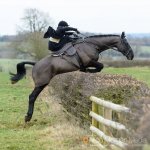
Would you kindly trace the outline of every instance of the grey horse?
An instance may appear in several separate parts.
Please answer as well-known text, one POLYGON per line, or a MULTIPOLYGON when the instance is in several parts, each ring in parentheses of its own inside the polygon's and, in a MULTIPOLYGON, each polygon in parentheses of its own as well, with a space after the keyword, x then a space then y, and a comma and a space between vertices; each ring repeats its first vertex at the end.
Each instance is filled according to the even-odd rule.
POLYGON ((22 62, 17 64, 17 74, 12 74, 11 80, 13 84, 23 78, 26 73, 25 64, 33 65, 34 66, 32 70, 32 75, 35 85, 35 87, 29 97, 29 103, 27 115, 25 117, 25 122, 27 122, 31 120, 33 114, 34 108, 34 104, 36 99, 40 93, 49 83, 51 79, 55 76, 59 74, 75 71, 79 70, 85 72, 89 72, 93 73, 100 72, 103 68, 103 64, 99 62, 98 63, 99 55, 100 53, 106 50, 111 48, 120 52, 129 60, 133 59, 134 55, 133 51, 126 38, 124 32, 122 32, 121 36, 119 35, 98 35, 86 37, 86 38, 82 40, 80 39, 75 42, 74 45, 76 52, 73 56, 70 56, 63 54, 57 57, 55 57, 51 55, 47 56, 39 61, 35 63, 36 62, 22 62))

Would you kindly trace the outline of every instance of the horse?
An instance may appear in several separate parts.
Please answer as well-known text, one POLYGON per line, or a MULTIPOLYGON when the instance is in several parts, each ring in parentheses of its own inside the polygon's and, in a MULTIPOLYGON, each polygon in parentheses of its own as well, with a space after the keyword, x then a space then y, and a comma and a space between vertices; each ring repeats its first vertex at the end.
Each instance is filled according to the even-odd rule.
POLYGON ((32 77, 35 85, 34 89, 30 95, 29 96, 29 101, 27 114, 25 117, 25 122, 29 122, 31 120, 34 110, 34 104, 38 96, 45 87, 49 84, 51 79, 55 76, 59 74, 75 71, 79 70, 83 72, 88 72, 93 73, 100 72, 103 68, 103 64, 99 62, 98 63, 99 55, 100 53, 111 48, 117 51, 122 53, 128 60, 132 60, 134 58, 134 54, 132 49, 128 42, 124 32, 120 35, 107 34, 101 35, 90 36, 83 39, 79 39, 74 43, 74 47, 76 51, 75 55, 71 56, 66 56, 68 55, 63 54, 57 57, 52 56, 54 55, 49 55, 37 62, 24 61, 17 64, 17 73, 15 74, 11 74, 11 80, 12 84, 16 83, 24 77, 26 73, 26 70, 25 65, 28 64, 33 66, 32 71, 32 77))

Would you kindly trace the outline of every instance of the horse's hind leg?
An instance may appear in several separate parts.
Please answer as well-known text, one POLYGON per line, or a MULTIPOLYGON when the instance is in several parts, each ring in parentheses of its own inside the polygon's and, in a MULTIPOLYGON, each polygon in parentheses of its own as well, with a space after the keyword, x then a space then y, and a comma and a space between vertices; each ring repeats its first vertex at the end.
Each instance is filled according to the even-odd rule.
POLYGON ((87 68, 86 71, 86 72, 93 73, 100 72, 103 68, 104 67, 102 63, 95 61, 90 61, 90 62, 87 67, 94 67, 94 69, 87 68))
POLYGON ((33 114, 34 108, 34 104, 36 99, 40 93, 46 86, 48 84, 42 86, 36 87, 35 87, 33 91, 29 96, 29 103, 27 115, 25 117, 25 122, 29 122, 31 119, 33 114))

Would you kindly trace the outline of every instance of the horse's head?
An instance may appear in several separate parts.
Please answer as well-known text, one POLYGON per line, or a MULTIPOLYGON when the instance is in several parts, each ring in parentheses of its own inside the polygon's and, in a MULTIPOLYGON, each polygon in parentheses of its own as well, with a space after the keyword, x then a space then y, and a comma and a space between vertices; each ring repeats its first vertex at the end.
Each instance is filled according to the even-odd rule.
POLYGON ((123 31, 120 37, 120 41, 117 46, 118 50, 119 51, 125 56, 126 56, 128 60, 132 60, 134 58, 134 54, 132 49, 127 40, 125 36, 125 34, 123 31))

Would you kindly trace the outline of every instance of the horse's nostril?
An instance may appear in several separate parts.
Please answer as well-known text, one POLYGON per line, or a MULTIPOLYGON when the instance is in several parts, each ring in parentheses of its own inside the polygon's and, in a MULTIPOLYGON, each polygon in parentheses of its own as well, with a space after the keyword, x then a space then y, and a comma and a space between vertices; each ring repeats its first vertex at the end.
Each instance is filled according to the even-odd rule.
POLYGON ((133 52, 132 54, 131 52, 128 57, 129 57, 130 60, 133 60, 134 56, 133 52))

